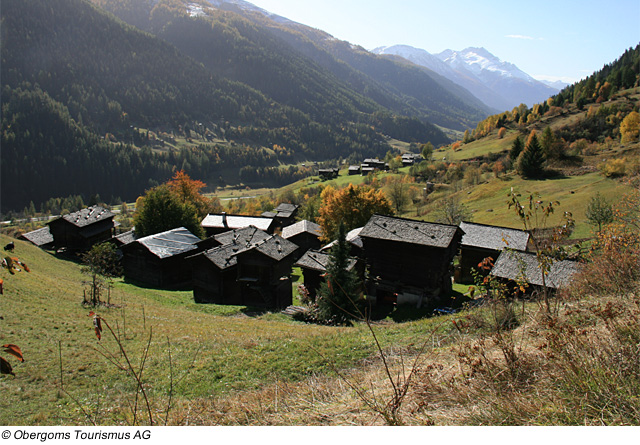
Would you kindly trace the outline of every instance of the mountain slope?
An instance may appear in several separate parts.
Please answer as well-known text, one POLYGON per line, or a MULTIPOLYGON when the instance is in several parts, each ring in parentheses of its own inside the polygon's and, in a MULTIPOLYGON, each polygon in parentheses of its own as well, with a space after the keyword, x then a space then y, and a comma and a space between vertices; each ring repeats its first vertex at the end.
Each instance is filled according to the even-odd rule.
POLYGON ((509 110, 521 103, 531 106, 535 103, 542 102, 559 91, 534 79, 510 63, 502 61, 483 48, 467 48, 461 51, 446 50, 438 54, 433 55, 424 50, 404 45, 393 46, 376 48, 372 52, 379 54, 400 56, 418 65, 426 67, 440 74, 458 84, 466 88, 478 98, 491 107, 502 110, 509 110))
POLYGON ((142 25, 134 8, 127 11, 122 5, 133 1, 92 0, 131 24, 135 24, 169 42, 213 71, 228 78, 241 81, 284 103, 321 118, 330 118, 322 100, 334 102, 329 107, 338 119, 343 119, 353 112, 369 112, 396 113, 434 123, 440 126, 461 130, 472 126, 492 111, 465 91, 450 83, 434 81, 425 71, 386 61, 364 52, 372 60, 384 66, 376 71, 361 63, 359 51, 345 42, 337 42, 330 35, 269 13, 246 2, 217 0, 193 2, 185 0, 161 1, 149 9, 149 20, 142 25), (406 86, 402 92, 398 85, 406 86))

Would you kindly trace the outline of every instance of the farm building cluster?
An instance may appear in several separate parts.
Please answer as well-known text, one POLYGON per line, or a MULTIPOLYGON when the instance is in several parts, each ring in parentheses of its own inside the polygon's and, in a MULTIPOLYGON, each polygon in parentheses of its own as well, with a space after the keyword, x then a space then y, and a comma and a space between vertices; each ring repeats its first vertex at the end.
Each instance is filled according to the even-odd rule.
MULTIPOLYGON (((208 237, 201 239, 182 227, 138 238, 133 231, 116 234, 115 214, 104 208, 95 206, 51 220, 45 228, 24 234, 22 238, 43 248, 76 253, 85 251, 98 242, 112 242, 120 250, 125 279, 149 287, 192 290, 195 302, 252 306, 273 309, 284 308, 292 304, 292 267, 300 267, 308 296, 314 298, 324 278, 335 242, 321 244, 322 230, 318 224, 306 220, 296 221, 298 206, 285 203, 260 216, 209 214, 200 222, 208 237)), ((544 286, 553 289, 566 285, 579 268, 578 263, 566 260, 553 262, 543 282, 528 232, 509 228, 466 222, 456 226, 374 214, 365 226, 349 231, 346 236, 351 256, 349 268, 356 270, 368 299, 379 304, 410 304, 416 307, 448 305, 453 282, 474 284, 474 274, 489 274, 509 282, 525 280, 533 288, 544 286), (492 267, 478 267, 487 257, 492 267)))

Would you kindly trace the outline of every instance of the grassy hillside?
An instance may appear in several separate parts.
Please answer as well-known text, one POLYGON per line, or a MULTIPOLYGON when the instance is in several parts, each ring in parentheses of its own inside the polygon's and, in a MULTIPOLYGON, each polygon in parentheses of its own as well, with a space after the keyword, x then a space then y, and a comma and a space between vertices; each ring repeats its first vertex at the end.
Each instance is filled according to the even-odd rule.
MULTIPOLYGON (((100 307, 98 312, 117 334, 137 373, 144 360, 142 378, 155 424, 187 425, 374 425, 399 423, 409 425, 623 425, 640 424, 640 376, 633 364, 640 328, 637 298, 630 287, 615 297, 563 294, 561 306, 553 306, 552 323, 537 302, 502 303, 451 315, 400 323, 389 320, 372 325, 385 355, 385 365, 365 324, 344 328, 302 324, 280 314, 257 312, 248 308, 193 304, 189 292, 165 292, 116 283, 111 293, 112 308, 100 307), (511 321, 511 329, 497 328, 505 316, 511 321), (395 398, 388 375, 401 392, 395 398)), ((11 275, 3 268, 4 294, 0 300, 0 341, 20 346, 26 360, 22 364, 6 353, 0 353, 13 365, 15 376, 0 375, 0 422, 5 425, 110 425, 151 423, 141 394, 136 403, 136 384, 104 322, 101 341, 97 341, 88 308, 83 307, 80 266, 17 240, 15 254, 32 270, 11 275)), ((10 241, 3 235, 0 242, 10 241)))
MULTIPOLYGON (((342 328, 300 324, 287 316, 240 307, 194 304, 191 292, 172 292, 141 288, 117 281, 110 293, 111 308, 103 307, 96 310, 121 338, 126 353, 138 369, 145 346, 150 345, 143 376, 158 423, 164 423, 173 378, 172 408, 169 413, 169 424, 230 422, 221 414, 195 421, 193 416, 204 416, 206 412, 188 411, 186 405, 220 401, 221 405, 234 404, 233 400, 243 394, 259 394, 261 389, 275 385, 295 385, 312 380, 336 378, 332 368, 347 370, 363 366, 373 359, 374 347, 366 327, 342 328)), ((134 403, 135 383, 131 376, 113 364, 112 360, 123 362, 116 343, 105 327, 100 342, 96 338, 88 308, 82 306, 84 277, 77 263, 56 257, 25 242, 16 241, 15 256, 28 265, 31 271, 10 275, 5 268, 0 270, 0 275, 4 282, 4 294, 0 300, 0 341, 4 344, 17 344, 22 350, 26 362, 21 363, 6 354, 2 354, 13 366, 16 376, 0 375, 0 423, 7 425, 98 424, 125 424, 134 422, 128 404, 134 403)), ((430 319, 398 325, 386 323, 379 330, 383 343, 412 350, 415 339, 432 325, 430 319)), ((296 423, 314 423, 318 420, 303 419, 302 414, 296 423)), ((260 419, 245 418, 241 423, 261 423, 260 419)), ((141 408, 139 414, 147 424, 146 410, 141 408)), ((4 246, 10 239, 2 234, 1 242, 4 246)))

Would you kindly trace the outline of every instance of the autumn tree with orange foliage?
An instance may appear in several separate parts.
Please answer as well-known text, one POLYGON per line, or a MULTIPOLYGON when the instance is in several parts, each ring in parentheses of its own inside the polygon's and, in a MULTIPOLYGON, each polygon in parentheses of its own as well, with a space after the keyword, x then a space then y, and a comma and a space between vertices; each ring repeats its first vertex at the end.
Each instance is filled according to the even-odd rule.
POLYGON ((145 236, 181 227, 185 227, 196 236, 204 236, 200 223, 201 219, 209 213, 219 212, 223 208, 217 198, 210 199, 200 194, 200 190, 206 186, 202 181, 191 179, 184 171, 180 170, 166 183, 146 191, 145 196, 139 197, 136 203, 136 212, 134 216, 134 222, 136 229, 136 235, 145 236))
POLYGON ((179 170, 175 174, 172 179, 166 183, 170 190, 184 203, 190 203, 195 207, 199 217, 204 217, 209 213, 214 213, 222 211, 221 203, 217 197, 212 198, 208 198, 202 195, 200 190, 207 186, 203 181, 191 179, 183 170, 179 170))
POLYGON ((337 238, 340 223, 343 223, 347 232, 356 228, 364 226, 374 214, 393 215, 393 210, 391 204, 381 190, 376 190, 366 185, 356 186, 350 183, 347 187, 337 190, 331 186, 325 187, 321 194, 322 204, 318 212, 317 222, 322 226, 323 240, 327 242, 337 238))

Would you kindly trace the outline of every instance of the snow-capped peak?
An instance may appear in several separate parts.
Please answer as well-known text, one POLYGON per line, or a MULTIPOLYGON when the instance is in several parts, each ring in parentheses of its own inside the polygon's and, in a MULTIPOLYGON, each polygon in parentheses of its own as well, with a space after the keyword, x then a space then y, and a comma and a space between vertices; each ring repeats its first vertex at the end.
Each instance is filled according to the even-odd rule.
POLYGON ((469 47, 461 51, 457 51, 447 50, 437 55, 441 60, 453 67, 458 69, 465 68, 473 72, 476 76, 480 76, 484 73, 492 73, 508 78, 516 78, 524 80, 528 82, 536 82, 533 78, 519 69, 514 65, 510 63, 502 61, 484 48, 469 47))

